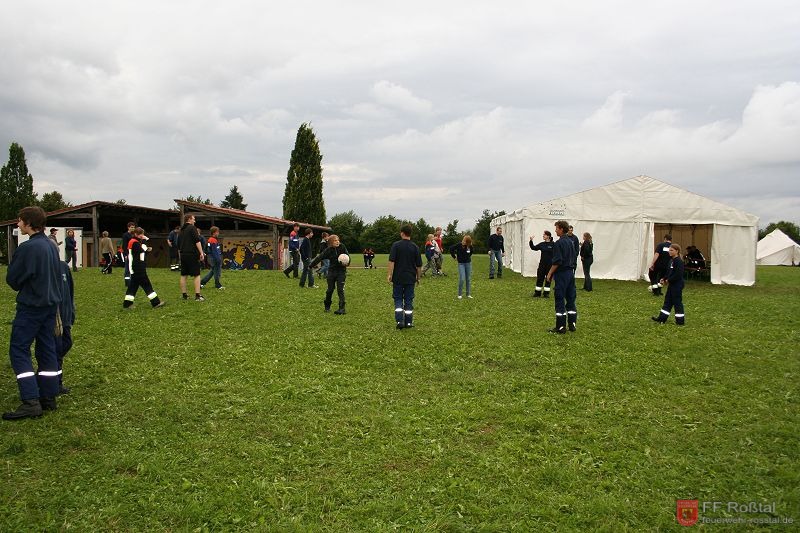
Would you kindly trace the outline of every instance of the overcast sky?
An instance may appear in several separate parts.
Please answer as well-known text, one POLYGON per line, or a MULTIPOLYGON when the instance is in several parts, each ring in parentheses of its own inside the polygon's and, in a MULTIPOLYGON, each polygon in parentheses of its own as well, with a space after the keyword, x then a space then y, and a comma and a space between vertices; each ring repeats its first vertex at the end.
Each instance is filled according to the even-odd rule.
POLYGON ((577 2, 363 1, 322 2, 206 1, 26 1, 0 3, 0 158, 4 164, 11 141, 23 145, 38 194, 58 189, 70 203, 124 198, 130 204, 169 208, 174 198, 200 194, 218 204, 236 184, 251 211, 280 217, 289 158, 300 123, 311 122, 323 154, 324 197, 328 217, 352 209, 368 223, 384 214, 441 225, 458 218, 460 229, 471 228, 483 210, 509 210, 643 174, 759 215, 762 225, 782 219, 800 222, 800 7, 798 0, 637 2, 631 1, 577 2))

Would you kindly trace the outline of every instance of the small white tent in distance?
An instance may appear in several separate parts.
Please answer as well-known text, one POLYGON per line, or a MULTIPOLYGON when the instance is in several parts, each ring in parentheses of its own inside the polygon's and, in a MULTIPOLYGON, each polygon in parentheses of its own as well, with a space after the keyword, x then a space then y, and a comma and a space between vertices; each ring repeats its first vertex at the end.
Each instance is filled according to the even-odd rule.
POLYGON ((790 266, 800 264, 800 246, 783 232, 777 228, 757 242, 757 252, 756 257, 758 265, 786 265, 790 266))
MULTIPOLYGON (((529 249, 528 240, 532 235, 535 243, 540 242, 543 230, 549 230, 555 239, 554 222, 562 218, 573 225, 575 234, 581 239, 584 232, 592 234, 594 246, 593 278, 627 280, 647 279, 649 265, 657 243, 669 232, 674 242, 681 245, 684 253, 688 245, 696 245, 710 262, 710 279, 712 283, 752 286, 755 282, 755 264, 758 217, 647 176, 639 176, 519 209, 493 219, 491 227, 503 226, 508 267, 526 277, 535 276, 540 254, 529 249)), ((583 275, 579 260, 577 276, 583 275)))

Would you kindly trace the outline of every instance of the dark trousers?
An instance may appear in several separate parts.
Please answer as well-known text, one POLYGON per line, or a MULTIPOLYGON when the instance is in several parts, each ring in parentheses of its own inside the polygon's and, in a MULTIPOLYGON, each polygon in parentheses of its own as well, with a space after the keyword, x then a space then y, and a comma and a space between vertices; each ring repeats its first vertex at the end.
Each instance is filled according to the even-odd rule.
POLYGON ((293 277, 296 278, 298 277, 300 258, 300 252, 295 250, 290 251, 291 261, 290 265, 284 270, 284 274, 288 274, 293 271, 293 277))
POLYGON ((588 291, 592 291, 592 281, 590 273, 590 269, 593 262, 593 258, 589 258, 587 259, 583 259, 582 262, 584 274, 584 282, 583 289, 588 291))
POLYGON ((415 284, 401 284, 395 283, 393 286, 393 295, 395 316, 396 324, 401 327, 408 327, 412 326, 413 316, 413 302, 415 294, 415 284))
POLYGON ((59 390, 63 379, 63 361, 73 344, 71 333, 71 326, 64 324, 62 326, 62 335, 55 337, 55 341, 57 360, 59 373, 59 390))
POLYGON ((72 270, 77 272, 76 260, 77 262, 77 250, 65 250, 65 261, 68 265, 72 262, 72 270))
POLYGON ((664 301, 660 314, 658 318, 660 322, 666 322, 670 314, 673 307, 675 311, 675 318, 676 324, 681 325, 685 324, 685 319, 684 306, 682 300, 682 287, 677 288, 670 284, 668 286, 664 301))
POLYGON ((56 306, 40 308, 29 307, 18 304, 15 317, 12 324, 9 355, 12 368, 16 376, 21 400, 29 400, 41 397, 53 398, 59 393, 59 378, 60 372, 57 359, 55 335, 56 306), (35 354, 38 370, 34 371, 30 350, 35 339, 35 354))
POLYGON ((201 279, 201 285, 206 285, 213 275, 215 282, 215 287, 218 288, 222 287, 221 280, 221 261, 209 256, 209 260, 210 268, 209 272, 201 279))
POLYGON ((546 263, 540 262, 537 271, 537 277, 535 289, 535 294, 541 294, 544 290, 545 295, 549 295, 551 283, 550 281, 546 281, 546 277, 551 265, 546 263))
POLYGON ((300 286, 304 287, 307 281, 309 287, 313 287, 314 283, 313 272, 309 266, 310 260, 312 259, 308 258, 303 261, 303 268, 302 273, 300 279, 300 286))
POLYGON ((555 286, 554 302, 556 317, 556 328, 564 327, 568 323, 574 324, 577 320, 576 295, 574 272, 571 268, 557 270, 554 274, 555 286))
POLYGON ((153 288, 148 276, 146 274, 142 275, 132 275, 124 300, 123 305, 126 308, 131 306, 134 302, 136 293, 140 287, 143 289, 153 307, 157 306, 160 302, 160 300, 153 288))
POLYGON ((101 272, 101 273, 106 274, 111 274, 113 269, 113 258, 111 253, 103 253, 103 260, 105 261, 105 265, 101 272))
POLYGON ((127 256, 124 256, 124 281, 126 288, 129 286, 131 277, 130 271, 129 260, 127 256))
POLYGON ((335 288, 337 291, 339 302, 339 309, 345 309, 345 295, 344 291, 346 272, 332 273, 334 274, 329 273, 327 279, 328 284, 324 302, 325 308, 330 309, 332 302, 332 295, 335 288))
POLYGON ((649 278, 651 286, 650 288, 654 295, 660 295, 661 291, 660 280, 662 280, 667 274, 657 267, 653 270, 649 270, 649 278))

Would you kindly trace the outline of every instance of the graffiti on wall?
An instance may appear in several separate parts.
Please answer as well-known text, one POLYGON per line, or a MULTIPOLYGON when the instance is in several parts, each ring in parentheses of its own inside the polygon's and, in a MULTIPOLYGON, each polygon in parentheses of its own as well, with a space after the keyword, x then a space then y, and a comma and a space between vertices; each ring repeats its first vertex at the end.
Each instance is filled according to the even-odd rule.
POLYGON ((272 243, 267 241, 262 241, 238 239, 223 239, 222 254, 223 268, 234 270, 246 270, 250 269, 271 270, 274 265, 274 255, 272 243))

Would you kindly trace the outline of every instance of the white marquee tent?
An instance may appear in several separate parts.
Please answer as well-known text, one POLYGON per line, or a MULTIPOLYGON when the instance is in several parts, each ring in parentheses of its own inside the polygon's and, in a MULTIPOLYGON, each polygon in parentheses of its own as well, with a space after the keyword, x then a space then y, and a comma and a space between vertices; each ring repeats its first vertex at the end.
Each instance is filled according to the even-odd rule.
MULTIPOLYGON (((673 233, 673 242, 680 243, 683 249, 692 244, 710 251, 710 280, 716 284, 754 285, 755 281, 756 247, 758 217, 646 176, 640 176, 519 209, 492 220, 492 228, 502 225, 505 237, 506 259, 509 268, 527 277, 535 276, 540 254, 529 249, 528 240, 531 235, 538 244, 544 230, 549 230, 555 239, 554 222, 560 219, 570 221, 580 239, 586 231, 592 235, 594 246, 593 278, 628 280, 646 279, 655 244, 666 233, 673 233)), ((583 277, 580 260, 576 276, 583 277)))
POLYGON ((800 246, 779 229, 776 229, 757 242, 757 252, 756 257, 758 265, 793 265, 800 264, 800 246))

